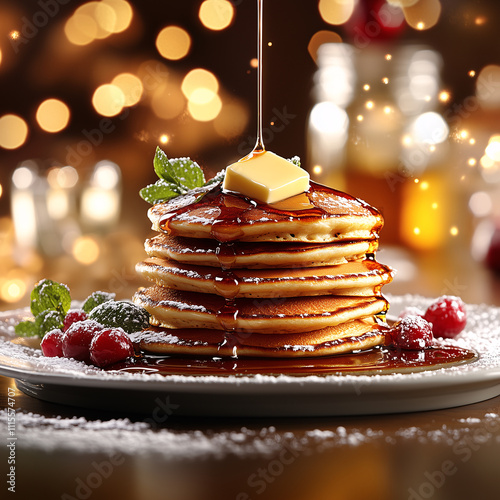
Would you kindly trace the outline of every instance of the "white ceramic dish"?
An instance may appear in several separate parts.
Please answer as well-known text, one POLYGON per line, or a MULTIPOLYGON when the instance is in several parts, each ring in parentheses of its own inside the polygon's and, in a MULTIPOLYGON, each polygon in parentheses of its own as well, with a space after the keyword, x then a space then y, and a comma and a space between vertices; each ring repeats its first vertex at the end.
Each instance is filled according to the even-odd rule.
MULTIPOLYGON (((410 412, 438 409, 474 403, 500 395, 500 308, 482 305, 468 306, 468 327, 452 344, 475 350, 479 355, 479 359, 469 364, 414 373, 399 373, 376 375, 278 376, 265 375, 243 376, 190 376, 104 371, 73 360, 43 357, 38 350, 14 342, 13 325, 29 314, 22 310, 0 313, 0 375, 15 378, 20 390, 37 398, 50 402, 94 409, 141 413, 153 415, 168 412, 173 415, 258 417, 267 416, 314 416, 410 412)), ((390 298, 392 314, 396 314, 407 305, 424 307, 430 302, 427 298, 408 296, 390 298)))

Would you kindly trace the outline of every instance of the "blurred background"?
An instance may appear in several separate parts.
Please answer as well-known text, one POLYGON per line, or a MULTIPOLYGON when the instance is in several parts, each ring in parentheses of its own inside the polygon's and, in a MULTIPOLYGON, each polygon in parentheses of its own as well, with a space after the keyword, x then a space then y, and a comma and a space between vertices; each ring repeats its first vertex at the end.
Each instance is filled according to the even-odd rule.
MULTIPOLYGON (((207 178, 250 151, 256 140, 256 0, 141 0, 1 0, 0 11, 0 310, 28 305, 31 286, 43 276, 69 284, 74 298, 81 299, 96 289, 115 291, 120 298, 129 298, 140 283, 133 266, 144 257, 143 242, 150 232, 146 203, 137 195, 140 188, 156 180, 151 161, 157 144, 171 157, 190 156, 204 168, 207 178)), ((313 179, 364 199, 381 210, 386 220, 378 259, 399 270, 391 293, 460 294, 466 301, 500 303, 500 107, 500 45, 496 37, 500 20, 500 2, 492 0, 264 0, 264 140, 267 148, 286 158, 298 155, 313 179)))

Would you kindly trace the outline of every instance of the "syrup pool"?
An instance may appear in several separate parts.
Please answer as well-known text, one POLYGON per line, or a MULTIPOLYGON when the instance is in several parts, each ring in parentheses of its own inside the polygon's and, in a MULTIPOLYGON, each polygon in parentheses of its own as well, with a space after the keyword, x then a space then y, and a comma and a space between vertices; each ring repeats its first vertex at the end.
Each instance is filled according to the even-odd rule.
POLYGON ((332 375, 379 375, 395 373, 410 373, 466 364, 477 360, 478 356, 474 351, 454 346, 438 346, 417 351, 403 350, 386 347, 378 347, 357 353, 320 357, 298 358, 233 358, 203 357, 195 358, 141 354, 124 362, 108 367, 107 370, 117 370, 123 372, 168 375, 228 376, 269 375, 321 376, 332 375))

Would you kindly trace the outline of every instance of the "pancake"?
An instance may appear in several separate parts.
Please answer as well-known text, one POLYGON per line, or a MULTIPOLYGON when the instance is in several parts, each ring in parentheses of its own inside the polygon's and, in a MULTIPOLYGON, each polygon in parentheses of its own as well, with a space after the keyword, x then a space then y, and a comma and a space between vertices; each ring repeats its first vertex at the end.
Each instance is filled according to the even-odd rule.
POLYGON ((351 196, 311 181, 309 191, 274 204, 260 203, 240 195, 223 191, 220 183, 215 185, 209 192, 193 191, 188 194, 151 207, 148 212, 154 230, 177 236, 196 238, 211 238, 222 242, 235 241, 268 241, 327 242, 374 239, 383 224, 383 218, 377 210, 366 203, 351 196))
POLYGON ((229 301, 218 295, 180 291, 157 286, 138 290, 134 296, 134 302, 147 310, 150 314, 150 324, 170 328, 203 328, 244 332, 267 333, 290 333, 305 332, 339 324, 385 312, 389 305, 383 297, 343 297, 331 295, 312 297, 294 297, 267 299, 258 299, 242 298, 229 301))
POLYGON ((266 357, 301 357, 322 356, 340 354, 373 347, 385 343, 385 326, 377 323, 372 317, 360 320, 355 320, 347 323, 310 332, 286 334, 248 334, 230 333, 218 330, 196 329, 182 329, 174 330, 157 327, 151 327, 137 334, 133 334, 132 338, 144 351, 158 354, 200 356, 230 356, 245 357, 249 356, 266 357))
POLYGON ((230 268, 278 268, 331 266, 353 260, 359 260, 367 254, 374 253, 378 247, 378 239, 355 241, 342 241, 331 243, 265 242, 259 243, 245 242, 222 243, 209 239, 200 239, 177 237, 162 234, 146 240, 145 245, 146 253, 152 257, 168 258, 182 263, 189 264, 230 268))
POLYGON ((198 292, 221 295, 226 298, 245 297, 257 297, 262 298, 312 296, 328 294, 357 296, 380 295, 381 286, 392 281, 392 270, 388 267, 371 260, 354 261, 334 266, 325 266, 316 268, 270 269, 233 269, 229 271, 206 266, 198 266, 178 263, 171 260, 153 257, 136 265, 136 270, 146 278, 160 286, 192 292, 198 292))

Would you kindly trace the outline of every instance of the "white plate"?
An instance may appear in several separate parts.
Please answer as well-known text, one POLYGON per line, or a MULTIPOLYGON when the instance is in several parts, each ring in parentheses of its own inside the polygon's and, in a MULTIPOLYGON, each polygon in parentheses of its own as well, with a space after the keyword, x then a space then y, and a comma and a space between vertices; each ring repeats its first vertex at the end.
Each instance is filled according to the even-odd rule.
MULTIPOLYGON (((479 360, 468 364, 414 373, 399 373, 376 375, 278 376, 265 375, 243 376, 185 376, 106 371, 69 359, 43 357, 39 350, 12 342, 14 324, 29 315, 25 309, 0 313, 0 375, 14 378, 21 391, 40 399, 61 404, 97 409, 143 413, 152 415, 163 414, 209 416, 314 416, 408 412, 446 408, 479 402, 500 395, 500 308, 482 305, 468 306, 468 324, 466 330, 456 339, 447 343, 475 350, 480 355, 479 360)), ((396 314, 404 307, 410 305, 425 308, 430 301, 421 297, 407 295, 402 297, 389 297, 392 313, 396 314)))

